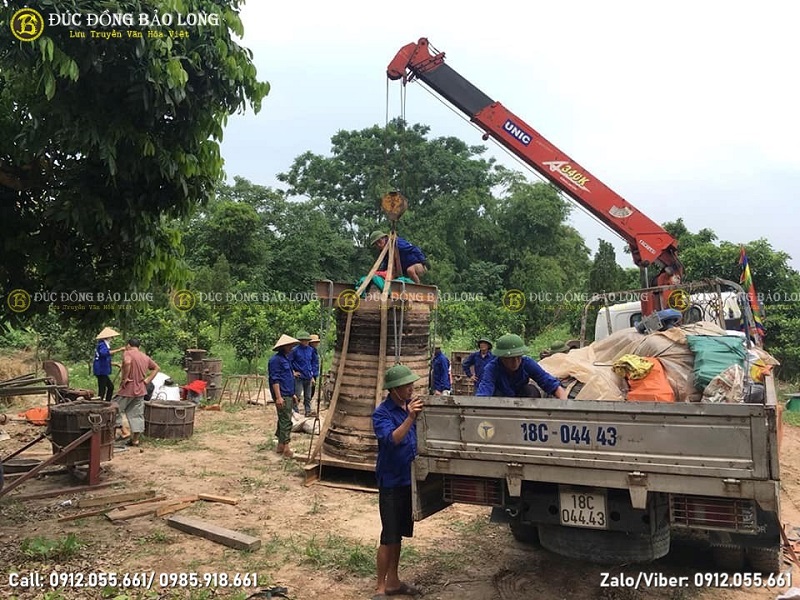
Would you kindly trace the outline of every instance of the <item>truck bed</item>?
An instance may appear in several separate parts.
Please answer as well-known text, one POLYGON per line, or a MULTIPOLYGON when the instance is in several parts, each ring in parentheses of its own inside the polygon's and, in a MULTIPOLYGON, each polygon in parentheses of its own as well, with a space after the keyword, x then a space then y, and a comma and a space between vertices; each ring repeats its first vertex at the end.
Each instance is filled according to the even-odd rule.
POLYGON ((778 468, 776 411, 775 404, 733 404, 624 402, 454 396, 428 396, 417 427, 419 455, 415 464, 418 480, 432 473, 507 479, 512 495, 518 481, 541 481, 566 484, 754 499, 765 509, 773 509, 777 499, 778 468))

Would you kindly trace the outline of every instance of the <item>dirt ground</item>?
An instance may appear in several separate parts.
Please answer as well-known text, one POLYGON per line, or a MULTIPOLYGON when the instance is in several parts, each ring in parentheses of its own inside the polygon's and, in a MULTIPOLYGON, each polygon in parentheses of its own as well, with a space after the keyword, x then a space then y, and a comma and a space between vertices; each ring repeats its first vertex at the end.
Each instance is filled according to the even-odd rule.
MULTIPOLYGON (((305 486, 302 461, 283 459, 274 453, 275 410, 273 406, 227 406, 222 412, 197 411, 193 436, 182 440, 145 440, 141 448, 118 452, 103 467, 103 479, 116 485, 91 492, 38 500, 14 501, 15 491, 0 502, 0 598, 67 600, 82 598, 243 599, 262 588, 275 585, 287 586, 289 598, 346 600, 372 597, 375 552, 380 529, 376 493, 330 486, 341 479, 305 486), (114 524, 102 515, 59 523, 58 518, 81 511, 73 505, 82 498, 136 490, 154 490, 159 495, 174 497, 203 492, 238 498, 238 505, 198 502, 177 514, 194 517, 261 538, 261 548, 251 552, 237 550, 169 528, 164 517, 145 516, 114 524), (9 587, 8 573, 41 573, 47 582, 52 571, 137 573, 143 571, 158 574, 184 572, 234 574, 256 573, 257 583, 248 587, 192 589, 169 587, 158 590, 43 588, 32 590, 9 587), (72 554, 49 557, 37 552, 33 539, 64 540, 71 533, 80 545, 72 554), (74 500, 72 506, 61 506, 65 500, 74 500)), ((423 589, 430 600, 600 599, 611 600, 720 598, 724 600, 774 599, 790 585, 770 588, 602 588, 602 573, 635 575, 641 571, 691 577, 698 572, 715 571, 706 550, 675 546, 669 556, 650 565, 605 567, 572 561, 514 541, 505 525, 488 523, 489 509, 458 504, 416 524, 414 538, 404 544, 400 575, 423 589)), ((782 454, 783 520, 790 532, 800 518, 800 429, 785 427, 782 454)), ((3 426, 12 439, 0 443, 0 454, 5 456, 39 433, 41 429, 19 421, 3 426)), ((25 494, 76 484, 67 473, 27 482, 17 490, 25 494)), ((304 455, 311 437, 306 434, 295 434, 294 447, 304 455)), ((44 459, 49 449, 40 443, 23 456, 44 459)), ((15 415, 20 406, 3 411, 15 415)))

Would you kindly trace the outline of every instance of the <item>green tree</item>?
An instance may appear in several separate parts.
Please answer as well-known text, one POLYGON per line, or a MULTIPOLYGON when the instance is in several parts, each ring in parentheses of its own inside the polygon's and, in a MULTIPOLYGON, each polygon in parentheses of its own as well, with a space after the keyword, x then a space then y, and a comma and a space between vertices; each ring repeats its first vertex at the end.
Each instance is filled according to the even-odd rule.
MULTIPOLYGON (((250 106, 257 112, 270 85, 258 81, 251 53, 233 38, 244 33, 239 15, 240 0, 88 0, 80 3, 80 12, 140 13, 201 11, 220 14, 220 24, 197 27, 190 37, 120 40, 116 43, 98 44, 69 39, 70 28, 48 25, 43 35, 29 44, 12 39, 8 17, 25 3, 4 0, 0 28, 0 220, 4 227, 4 253, 16 259, 0 263, 0 284, 5 288, 60 290, 83 289, 121 291, 148 289, 151 283, 178 283, 186 277, 180 253, 180 230, 175 220, 184 217, 210 197, 223 173, 219 144, 227 117, 250 106)), ((64 1, 42 0, 36 6, 43 14, 65 9, 64 1)), ((86 318, 103 319, 103 311, 91 311, 86 318)))
POLYGON ((592 266, 589 272, 588 289, 589 293, 597 293, 619 291, 627 288, 624 287, 628 280, 625 270, 617 264, 615 250, 612 244, 599 238, 599 245, 598 250, 595 254, 592 266))
MULTIPOLYGON (((402 120, 394 120, 385 127, 375 126, 359 131, 340 131, 332 137, 332 156, 326 157, 308 152, 295 159, 288 172, 279 174, 278 178, 289 185, 288 194, 303 196, 323 208, 324 214, 355 241, 364 243, 371 229, 383 218, 379 205, 380 198, 392 189, 397 189, 407 197, 411 211, 425 207, 425 218, 429 217, 428 209, 435 200, 444 196, 462 197, 465 191, 482 190, 488 197, 491 188, 497 180, 493 167, 494 161, 479 158, 486 148, 482 146, 469 146, 454 137, 428 139, 429 127, 418 124, 408 127, 402 120)), ((471 215, 462 213, 460 218, 467 218, 471 215)), ((404 223, 410 221, 410 217, 404 217, 404 223)))

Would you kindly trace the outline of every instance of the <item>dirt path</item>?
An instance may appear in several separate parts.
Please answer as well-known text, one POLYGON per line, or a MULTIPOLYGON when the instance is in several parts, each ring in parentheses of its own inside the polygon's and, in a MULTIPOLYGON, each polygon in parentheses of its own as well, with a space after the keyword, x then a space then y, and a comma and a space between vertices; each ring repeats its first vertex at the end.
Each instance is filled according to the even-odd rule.
MULTIPOLYGON (((59 523, 58 517, 75 513, 76 508, 59 506, 66 497, 18 502, 6 500, 0 503, 0 563, 2 572, 100 571, 174 573, 256 573, 259 586, 286 585, 293 600, 320 598, 339 600, 370 598, 373 589, 374 551, 379 532, 376 494, 320 485, 305 486, 301 463, 280 458, 273 451, 274 407, 249 406, 237 411, 197 412, 193 437, 177 441, 147 440, 141 448, 118 453, 104 467, 104 480, 119 482, 119 486, 94 492, 101 496, 117 491, 149 489, 171 497, 203 492, 239 498, 238 505, 198 502, 180 513, 259 537, 263 546, 254 552, 239 551, 171 529, 162 518, 140 517, 117 525, 100 516, 59 523), (32 539, 64 540, 71 533, 83 546, 68 557, 43 558, 32 539)), ((705 550, 677 545, 668 557, 642 568, 631 565, 611 568, 575 562, 514 541, 505 526, 488 523, 488 509, 463 505, 451 507, 417 524, 414 539, 404 545, 403 576, 426 590, 426 599, 440 600, 600 599, 604 600, 673 599, 773 600, 786 586, 771 589, 661 588, 634 589, 601 587, 603 573, 635 575, 641 571, 691 577, 698 571, 715 571, 705 550)), ((108 590, 105 596, 98 590, 11 590, 7 576, 0 573, 0 598, 67 600, 75 598, 243 599, 260 587, 209 590, 167 589, 158 594, 132 590, 108 590)), ((791 526, 800 524, 800 445, 800 430, 786 427, 783 444, 783 521, 791 526)), ((39 431, 17 423, 5 427, 14 439, 0 443, 0 453, 7 454, 39 431)), ((30 493, 72 483, 65 474, 22 485, 21 492, 30 493)), ((296 435, 295 449, 308 449, 309 435, 296 435)), ((42 444, 36 448, 40 454, 46 451, 42 444)))

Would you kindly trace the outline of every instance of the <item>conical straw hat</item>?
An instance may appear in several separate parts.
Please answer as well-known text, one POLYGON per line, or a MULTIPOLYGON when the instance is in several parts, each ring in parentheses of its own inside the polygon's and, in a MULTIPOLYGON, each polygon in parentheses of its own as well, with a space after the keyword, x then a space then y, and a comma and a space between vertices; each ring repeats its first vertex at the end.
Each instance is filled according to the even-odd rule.
POLYGON ((273 347, 273 350, 277 350, 279 348, 283 346, 295 344, 300 343, 296 338, 283 334, 276 343, 273 347))
POLYGON ((105 327, 96 337, 97 340, 104 339, 115 337, 121 335, 110 327, 105 327))

